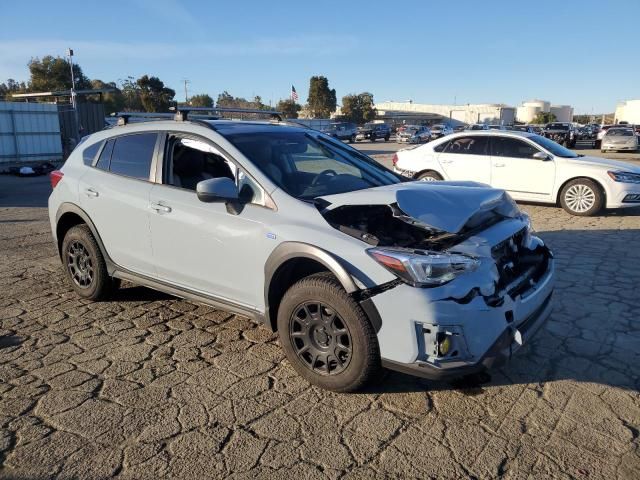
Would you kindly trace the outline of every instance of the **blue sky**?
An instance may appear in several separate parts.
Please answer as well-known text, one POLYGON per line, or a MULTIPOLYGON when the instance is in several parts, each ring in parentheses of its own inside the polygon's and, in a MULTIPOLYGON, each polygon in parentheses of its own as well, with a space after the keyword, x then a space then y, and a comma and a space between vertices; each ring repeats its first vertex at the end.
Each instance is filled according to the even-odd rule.
POLYGON ((558 1, 491 0, 419 1, 256 1, 134 0, 115 2, 57 1, 53 12, 50 1, 25 0, 18 2, 3 2, 0 35, 0 82, 7 78, 28 79, 27 61, 33 56, 62 55, 70 45, 87 76, 108 81, 146 74, 156 75, 178 92, 177 99, 184 99, 182 79, 190 79, 189 93, 208 93, 214 98, 224 89, 236 96, 251 97, 258 94, 267 102, 288 97, 291 83, 295 85, 301 100, 306 101, 309 76, 326 75, 340 99, 344 94, 371 91, 376 101, 390 100, 435 103, 505 103, 518 106, 524 99, 539 98, 576 107, 576 113, 613 112, 618 101, 640 97, 640 62, 637 37, 640 25, 640 0, 558 1))

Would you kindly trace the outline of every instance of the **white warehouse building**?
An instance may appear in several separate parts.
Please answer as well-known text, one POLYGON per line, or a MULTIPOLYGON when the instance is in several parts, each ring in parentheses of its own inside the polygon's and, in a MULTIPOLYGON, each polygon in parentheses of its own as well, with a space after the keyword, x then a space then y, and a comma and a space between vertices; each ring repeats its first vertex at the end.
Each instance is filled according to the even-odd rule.
POLYGON ((379 118, 388 118, 399 117, 403 114, 422 115, 426 117, 430 117, 437 121, 452 120, 450 123, 457 124, 461 122, 468 124, 480 123, 510 125, 514 124, 515 118, 515 108, 502 104, 479 104, 449 105, 423 104, 410 102, 398 102, 388 101, 375 104, 379 118))
POLYGON ((550 102, 542 100, 531 100, 523 102, 517 109, 516 117, 519 122, 526 123, 532 123, 537 115, 540 113, 551 113, 555 115, 557 121, 562 122, 571 122, 573 119, 573 107, 569 105, 552 105, 550 102))
POLYGON ((614 123, 625 122, 632 124, 640 124, 640 100, 628 100, 617 105, 615 113, 615 119, 614 123))

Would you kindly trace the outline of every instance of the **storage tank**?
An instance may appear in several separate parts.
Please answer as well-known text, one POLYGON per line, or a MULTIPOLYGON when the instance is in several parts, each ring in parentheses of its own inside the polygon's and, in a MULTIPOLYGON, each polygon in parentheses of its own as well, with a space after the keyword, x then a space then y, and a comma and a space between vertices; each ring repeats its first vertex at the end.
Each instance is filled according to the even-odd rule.
POLYGON ((566 105, 553 105, 549 111, 556 116, 556 121, 563 122, 572 122, 573 118, 573 107, 566 105))
POLYGON ((537 100, 536 99, 524 102, 523 101, 523 106, 526 107, 532 107, 538 109, 538 112, 549 112, 551 107, 550 102, 541 100, 537 100))
POLYGON ((534 106, 524 106, 524 105, 517 108, 516 116, 518 121, 525 123, 532 123, 536 115, 542 111, 540 107, 534 106))

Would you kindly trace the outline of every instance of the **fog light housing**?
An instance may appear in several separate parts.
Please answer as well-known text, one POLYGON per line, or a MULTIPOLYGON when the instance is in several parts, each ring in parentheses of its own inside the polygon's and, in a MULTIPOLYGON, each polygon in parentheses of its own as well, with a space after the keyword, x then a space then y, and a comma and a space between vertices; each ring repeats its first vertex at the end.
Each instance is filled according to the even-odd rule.
POLYGON ((446 356, 450 352, 451 348, 451 341, 450 336, 445 333, 439 333, 437 341, 438 352, 438 356, 446 356))
POLYGON ((640 194, 627 194, 622 201, 624 203, 640 203, 640 194))

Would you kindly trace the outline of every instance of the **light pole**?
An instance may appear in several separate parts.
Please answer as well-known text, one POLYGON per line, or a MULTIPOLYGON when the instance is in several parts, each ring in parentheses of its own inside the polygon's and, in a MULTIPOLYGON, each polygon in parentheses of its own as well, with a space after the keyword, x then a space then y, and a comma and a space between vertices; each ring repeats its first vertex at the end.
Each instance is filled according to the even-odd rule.
POLYGON ((74 139, 77 145, 79 139, 79 128, 78 115, 76 101, 75 80, 74 76, 73 63, 73 56, 74 54, 73 49, 69 48, 67 50, 67 55, 69 58, 71 77, 71 90, 70 90, 74 121, 74 139))

